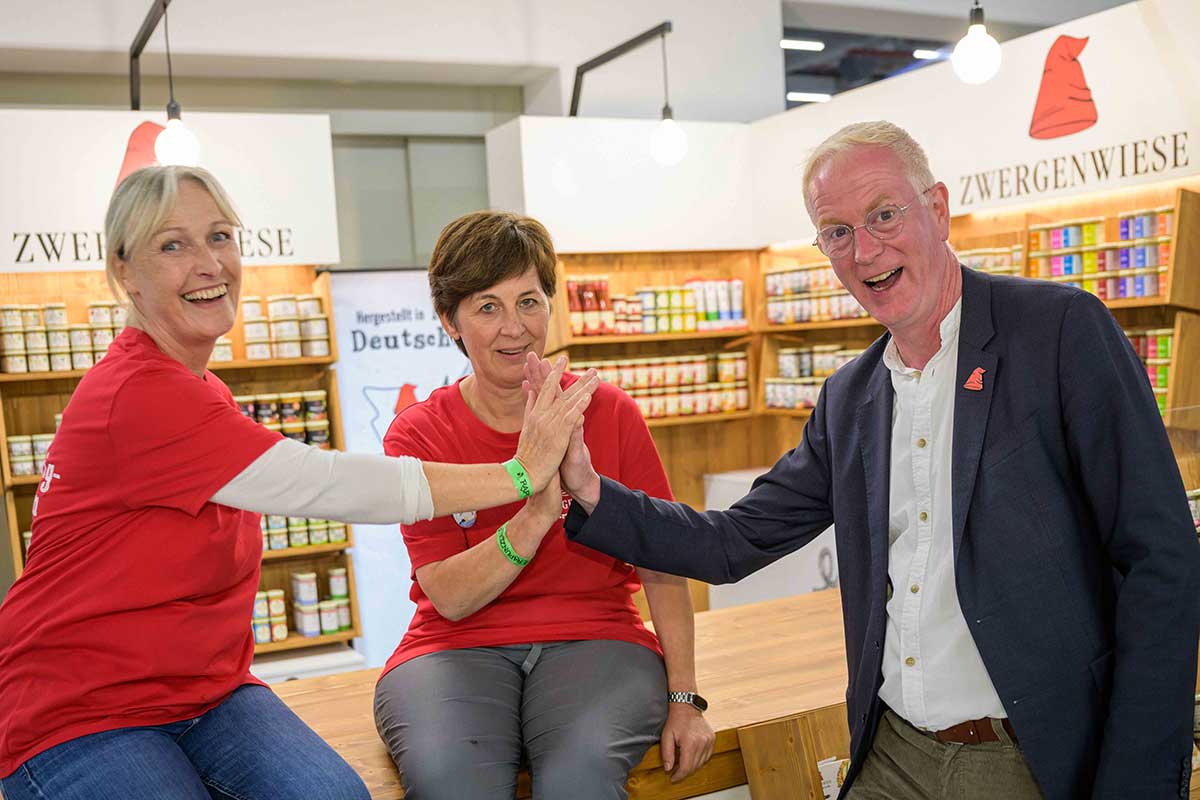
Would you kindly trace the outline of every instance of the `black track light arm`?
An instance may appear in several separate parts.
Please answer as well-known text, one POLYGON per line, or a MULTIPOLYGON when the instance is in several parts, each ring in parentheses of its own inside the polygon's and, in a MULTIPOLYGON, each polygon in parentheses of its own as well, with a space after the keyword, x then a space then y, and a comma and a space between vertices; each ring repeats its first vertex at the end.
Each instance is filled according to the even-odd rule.
POLYGON ((607 63, 660 36, 665 39, 666 34, 672 32, 672 23, 668 20, 653 28, 642 33, 578 66, 576 71, 570 109, 569 116, 577 116, 582 87, 583 78, 586 73, 607 63))
POLYGON ((171 0, 154 0, 130 48, 130 86, 131 110, 140 110, 140 56, 157 26, 171 0))

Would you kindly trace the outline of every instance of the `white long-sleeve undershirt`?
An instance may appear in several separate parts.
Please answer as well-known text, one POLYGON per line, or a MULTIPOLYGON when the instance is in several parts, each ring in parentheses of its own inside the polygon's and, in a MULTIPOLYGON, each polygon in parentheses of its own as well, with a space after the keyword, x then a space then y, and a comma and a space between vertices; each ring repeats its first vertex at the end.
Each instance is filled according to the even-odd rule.
POLYGON ((433 518, 434 508, 430 487, 419 459, 323 450, 282 438, 212 496, 212 502, 253 512, 371 524, 410 523, 433 518))

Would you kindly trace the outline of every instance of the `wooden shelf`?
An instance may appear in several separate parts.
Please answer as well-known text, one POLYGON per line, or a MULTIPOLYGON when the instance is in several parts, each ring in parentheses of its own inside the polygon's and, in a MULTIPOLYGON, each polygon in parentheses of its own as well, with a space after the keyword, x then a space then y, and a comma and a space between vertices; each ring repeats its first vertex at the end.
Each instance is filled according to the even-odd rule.
POLYGON ((1111 310, 1133 308, 1166 307, 1170 305, 1164 297, 1160 295, 1153 296, 1118 299, 1108 299, 1103 301, 1107 307, 1111 310))
POLYGON ((752 331, 748 326, 744 328, 730 329, 714 331, 701 331, 685 333, 593 336, 570 337, 559 349, 588 345, 619 344, 703 340, 738 338, 751 335, 752 331))
POLYGON ((794 409, 778 408, 768 408, 758 412, 767 416, 775 416, 799 418, 806 418, 811 416, 813 409, 809 408, 798 408, 794 409))
POLYGON ((333 355, 322 357, 304 357, 295 359, 265 360, 237 360, 225 362, 212 362, 206 367, 211 371, 217 373, 224 371, 233 370, 272 368, 282 368, 300 366, 328 366, 335 363, 336 359, 333 355))
MULTIPOLYGON (((304 357, 296 359, 268 360, 238 360, 226 362, 211 362, 207 368, 214 373, 236 370, 283 368, 301 366, 329 366, 336 362, 333 356, 326 357, 304 357)), ((72 370, 52 372, 0 373, 0 383, 66 380, 75 380, 83 377, 89 370, 72 370)))
POLYGON ((796 323, 781 325, 767 325, 758 331, 762 333, 782 333, 800 331, 825 330, 853 328, 876 327, 881 327, 880 323, 872 317, 864 317, 816 322, 796 323))
POLYGON ((351 630, 314 637, 304 637, 289 629, 289 637, 283 641, 259 644, 255 645, 254 652, 256 656, 268 653, 300 649, 333 643, 348 642, 362 634, 356 630, 351 630))
POLYGON ((747 410, 741 411, 725 412, 701 415, 679 416, 647 419, 646 423, 649 428, 667 427, 744 419, 751 417, 754 412, 747 410))
POLYGON ((329 553, 335 553, 348 549, 353 545, 348 541, 317 545, 313 545, 302 547, 292 547, 276 550, 264 550, 262 557, 263 561, 300 558, 329 553))
POLYGON ((10 481, 9 485, 14 487, 18 486, 37 485, 41 480, 41 475, 33 475, 31 476, 13 476, 10 481))

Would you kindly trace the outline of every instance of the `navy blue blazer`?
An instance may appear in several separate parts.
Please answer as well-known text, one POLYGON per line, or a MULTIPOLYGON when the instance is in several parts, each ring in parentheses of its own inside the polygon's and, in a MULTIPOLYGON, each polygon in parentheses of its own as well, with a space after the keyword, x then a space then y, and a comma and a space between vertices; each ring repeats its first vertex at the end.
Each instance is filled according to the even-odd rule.
MULTIPOLYGON (((1081 291, 1047 282, 984 275, 964 268, 952 449, 952 523, 957 592, 964 616, 1029 764, 1048 800, 1095 796, 1125 800, 1187 796, 1200 609, 1200 554, 1179 473, 1145 371, 1125 336, 1101 300, 1081 291), (981 392, 962 387, 977 367, 985 369, 981 392)), ((727 512, 702 512, 634 492, 603 478, 600 502, 591 518, 574 503, 564 525, 572 539, 637 565, 717 583, 732 583, 799 548, 835 522, 849 681, 847 699, 853 758, 848 787, 869 749, 883 708, 879 696, 887 591, 890 448, 894 392, 883 356, 887 333, 828 379, 798 446, 786 454, 727 512)))

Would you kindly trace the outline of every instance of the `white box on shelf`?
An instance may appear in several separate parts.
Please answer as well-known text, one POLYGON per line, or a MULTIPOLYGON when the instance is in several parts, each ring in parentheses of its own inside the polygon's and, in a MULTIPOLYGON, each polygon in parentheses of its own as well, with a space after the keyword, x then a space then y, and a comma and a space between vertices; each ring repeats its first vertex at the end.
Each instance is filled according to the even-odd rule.
MULTIPOLYGON (((709 604, 712 609, 724 608, 838 587, 838 576, 834 530, 831 526, 805 547, 773 563, 735 584, 711 586, 709 590, 709 604)), ((768 466, 704 475, 706 509, 724 510, 748 493, 755 479, 769 470, 768 466)))
POLYGON ((312 648, 301 652, 291 651, 264 654, 256 657, 251 666, 251 673, 267 684, 353 671, 367 668, 366 659, 354 649, 343 644, 336 643, 312 648))

